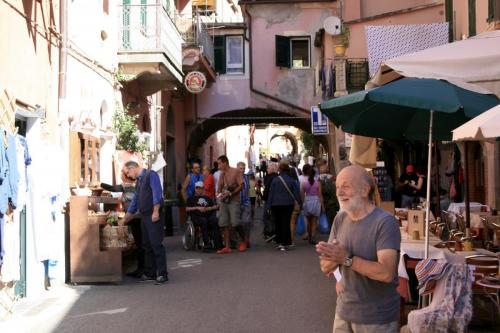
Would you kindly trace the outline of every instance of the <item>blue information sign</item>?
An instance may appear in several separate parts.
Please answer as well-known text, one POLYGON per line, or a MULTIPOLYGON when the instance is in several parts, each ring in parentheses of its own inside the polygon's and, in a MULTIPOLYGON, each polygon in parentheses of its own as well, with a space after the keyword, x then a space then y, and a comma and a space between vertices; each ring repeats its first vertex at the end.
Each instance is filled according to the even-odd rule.
POLYGON ((312 106, 311 109, 311 122, 312 134, 315 135, 325 135, 329 134, 328 118, 323 114, 321 112, 318 106, 312 106))

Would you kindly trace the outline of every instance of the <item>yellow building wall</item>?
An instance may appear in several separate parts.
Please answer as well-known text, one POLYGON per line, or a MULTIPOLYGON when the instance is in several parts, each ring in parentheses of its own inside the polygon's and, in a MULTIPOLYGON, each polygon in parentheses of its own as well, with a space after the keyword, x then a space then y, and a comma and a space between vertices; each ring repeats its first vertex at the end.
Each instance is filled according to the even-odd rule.
POLYGON ((46 110, 49 131, 55 124, 55 115, 57 115, 58 71, 58 43, 57 34, 59 22, 59 0, 38 2, 34 0, 18 1, 8 0, 0 2, 0 91, 7 89, 9 94, 22 102, 34 107, 37 103, 46 110))

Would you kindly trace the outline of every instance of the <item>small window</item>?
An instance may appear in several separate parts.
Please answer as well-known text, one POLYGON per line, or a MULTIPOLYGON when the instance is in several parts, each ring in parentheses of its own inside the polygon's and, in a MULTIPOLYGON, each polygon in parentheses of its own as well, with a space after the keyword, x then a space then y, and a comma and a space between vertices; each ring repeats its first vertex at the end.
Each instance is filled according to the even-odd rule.
POLYGON ((310 67, 309 56, 309 38, 292 38, 290 46, 291 50, 292 64, 292 68, 306 68, 310 67))
POLYGON ((276 57, 276 66, 280 67, 291 68, 310 68, 310 37, 291 37, 275 35, 276 57))
POLYGON ((217 73, 222 74, 228 73, 233 74, 240 74, 244 73, 244 43, 243 36, 239 35, 235 35, 231 36, 214 36, 214 68, 217 73))
POLYGON ((243 73, 243 67, 244 69, 243 60, 243 36, 226 36, 226 73, 243 73))

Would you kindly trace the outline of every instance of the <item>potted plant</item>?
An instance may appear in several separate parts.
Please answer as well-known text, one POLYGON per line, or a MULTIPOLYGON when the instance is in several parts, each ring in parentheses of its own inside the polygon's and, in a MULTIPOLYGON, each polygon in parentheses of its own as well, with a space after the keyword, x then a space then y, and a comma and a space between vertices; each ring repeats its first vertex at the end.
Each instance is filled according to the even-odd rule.
POLYGON ((339 56, 343 57, 345 54, 346 49, 349 45, 349 28, 347 25, 343 25, 342 28, 342 33, 336 36, 336 40, 335 51, 336 55, 339 56))

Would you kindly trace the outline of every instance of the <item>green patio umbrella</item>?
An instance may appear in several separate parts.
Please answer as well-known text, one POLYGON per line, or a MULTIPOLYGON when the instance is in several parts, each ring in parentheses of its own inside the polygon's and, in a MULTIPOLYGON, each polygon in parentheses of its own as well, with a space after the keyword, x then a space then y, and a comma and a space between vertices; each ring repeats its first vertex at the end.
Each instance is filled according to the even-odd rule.
MULTIPOLYGON (((445 81, 433 79, 402 78, 382 86, 365 91, 358 92, 321 103, 319 108, 336 126, 340 126, 344 132, 365 136, 392 139, 415 140, 428 140, 429 144, 427 176, 427 202, 430 203, 430 181, 432 140, 448 141, 452 139, 452 130, 474 117, 500 103, 496 96, 477 93, 460 88, 445 81)), ((430 205, 427 204, 425 239, 425 257, 428 258, 428 230, 430 205)))

